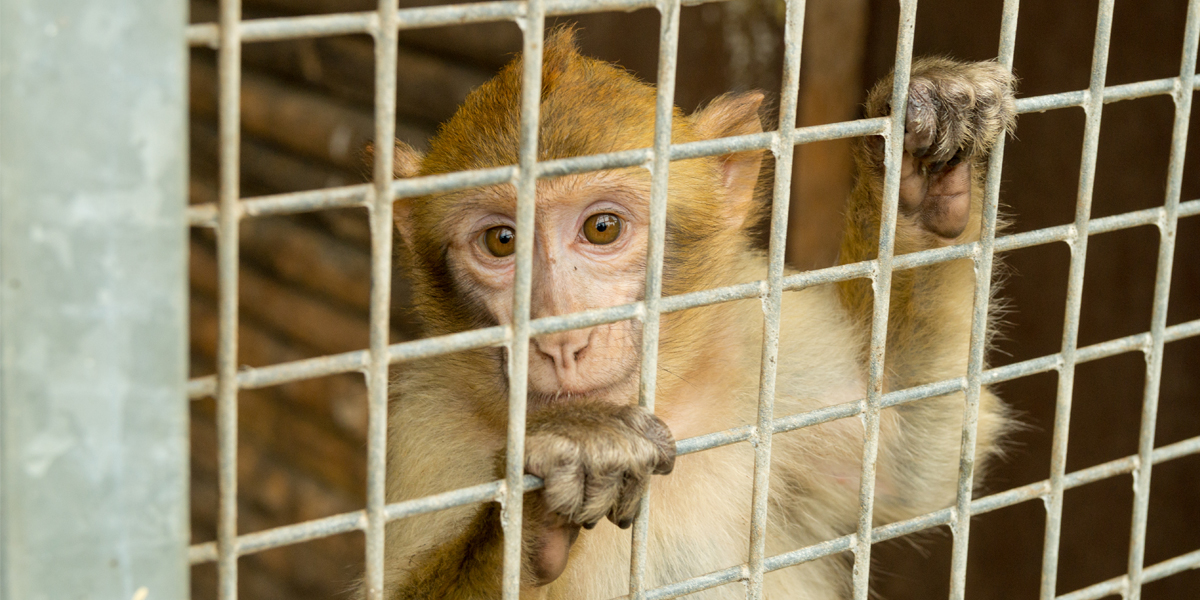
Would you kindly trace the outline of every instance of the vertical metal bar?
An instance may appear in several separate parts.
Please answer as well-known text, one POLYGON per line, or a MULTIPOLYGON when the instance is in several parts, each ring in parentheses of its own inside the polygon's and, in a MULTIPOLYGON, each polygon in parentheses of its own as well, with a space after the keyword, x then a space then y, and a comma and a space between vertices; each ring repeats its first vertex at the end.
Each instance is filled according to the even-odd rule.
POLYGON ((504 535, 503 596, 504 600, 519 600, 520 582, 525 428, 526 418, 528 357, 530 338, 530 310, 536 198, 538 142, 545 14, 544 0, 528 0, 525 18, 516 20, 524 33, 521 103, 519 167, 517 178, 516 253, 512 325, 508 371, 510 389, 507 440, 505 490, 502 519, 504 535))
MULTIPOLYGON (((962 600, 965 596, 965 590, 971 514, 970 505, 973 493, 978 420, 985 352, 987 343, 988 309, 990 301, 999 191, 1002 172, 1005 138, 1002 134, 993 149, 989 161, 982 211, 980 241, 975 259, 975 287, 964 412, 955 516, 952 526, 954 536, 950 593, 951 600, 962 600)), ((1006 0, 1003 9, 998 60, 1007 70, 1012 69, 1019 4, 1019 0, 1006 0)))
POLYGON ((1097 152, 1103 104, 1103 93, 1107 64, 1114 0, 1101 0, 1098 13, 1092 63, 1092 71, 1085 109, 1086 119, 1074 231, 1074 236, 1068 239, 1072 252, 1069 275, 1058 390, 1057 395, 1050 475, 1051 491, 1048 499, 1040 598, 1050 600, 1056 595, 1057 563, 1060 540, 1064 482, 1080 311, 1097 152))
MULTIPOLYGON (((644 303, 642 348, 639 395, 639 405, 653 412, 655 398, 660 319, 659 304, 661 297, 670 161, 670 145, 672 137, 680 6, 679 0, 662 0, 657 7, 660 13, 660 30, 653 156, 650 167, 652 175, 644 303)), ((645 593, 645 577, 649 522, 649 488, 640 500, 640 508, 633 526, 630 571, 630 596, 636 600, 643 600, 645 593)))
POLYGON ((776 163, 769 246, 768 291, 763 303, 764 319, 757 421, 753 441, 755 456, 750 537, 748 600, 763 599, 763 585, 773 427, 773 413, 775 396, 787 231, 793 157, 795 148, 794 139, 806 0, 791 0, 787 5, 785 29, 784 64, 781 85, 781 100, 778 129, 772 147, 776 163))
POLYGON ((188 570, 187 229, 187 57, 185 35, 187 8, 185 1, 6 0, 0 3, 0 597, 6 600, 86 598, 186 598, 188 593, 188 570))
POLYGON ((218 291, 217 410, 219 511, 217 532, 219 600, 234 600, 237 596, 237 465, 238 413, 237 359, 240 192, 240 117, 241 43, 240 34, 241 0, 221 0, 218 60, 219 95, 219 212, 217 234, 219 287, 218 291))
POLYGON ((863 415, 864 429, 864 444, 859 498, 860 512, 855 542, 853 576, 853 596, 855 600, 867 600, 869 593, 869 578, 876 463, 878 448, 880 405, 885 378, 884 367, 890 297, 894 240, 909 84, 917 2, 913 0, 902 0, 893 77, 891 125, 886 138, 885 173, 878 257, 873 280, 874 301, 869 356, 867 407, 863 415))
POLYGON ((375 150, 373 170, 373 202, 370 206, 371 250, 370 335, 370 362, 366 376, 368 389, 368 417, 365 579, 367 600, 383 600, 384 548, 386 488, 386 460, 389 346, 391 292, 393 211, 392 183, 395 128, 398 38, 398 0, 379 0, 374 35, 375 65, 375 150))
POLYGON ((1159 221, 1160 241, 1150 333, 1151 341, 1147 359, 1144 395, 1137 467, 1134 471, 1135 492, 1128 563, 1128 589, 1125 597, 1129 600, 1139 600, 1143 579, 1144 553, 1156 420, 1160 387, 1168 304, 1184 165, 1200 34, 1200 0, 1190 0, 1182 50, 1180 74, 1174 90, 1175 117, 1168 171, 1168 178, 1163 218, 1159 221))

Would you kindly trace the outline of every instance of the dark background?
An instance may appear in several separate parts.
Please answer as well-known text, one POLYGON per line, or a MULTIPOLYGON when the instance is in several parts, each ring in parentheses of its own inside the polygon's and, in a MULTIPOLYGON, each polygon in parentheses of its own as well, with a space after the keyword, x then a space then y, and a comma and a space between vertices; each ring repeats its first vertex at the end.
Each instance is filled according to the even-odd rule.
MULTIPOLYGON (((372 137, 373 57, 369 38, 345 37, 246 45, 244 52, 242 173, 244 197, 365 181, 361 147, 372 137)), ((345 210, 248 220, 242 224, 240 363, 256 366, 366 347, 370 251, 364 210, 345 210)), ((249 532, 358 509, 364 505, 366 403, 361 376, 343 375, 240 393, 239 471, 240 531, 249 532)), ((799 122, 811 124, 855 118, 866 91, 893 63, 898 6, 885 0, 809 0, 799 122)), ((782 49, 781 2, 755 0, 683 9, 676 102, 688 111, 725 91, 759 88, 777 96, 782 49)), ((419 147, 471 91, 521 49, 517 26, 505 23, 401 33, 397 135, 419 147)), ((1077 108, 1020 116, 1017 137, 1006 146, 1002 200, 1017 232, 1072 223, 1081 161, 1084 112, 1077 108)), ((1174 108, 1169 96, 1110 103, 1103 112, 1092 215, 1098 217, 1162 205, 1174 108)), ((1089 242, 1079 339, 1082 346, 1149 330, 1158 240, 1156 228, 1143 227, 1093 236, 1089 242)), ((1141 354, 1129 353, 1077 366, 1067 470, 1076 470, 1136 453, 1145 367, 1141 354)), ((1003 296, 1010 299, 1006 325, 990 360, 997 366, 1055 353, 1061 348, 1069 252, 1063 242, 1008 253, 1003 296)), ((1096 15, 1095 1, 1025 1, 1021 7, 1014 69, 1025 97, 1087 88, 1096 15)), ((1066 492, 1059 565, 1060 594, 1125 573, 1133 496, 1131 476, 1123 475, 1066 492)), ((980 599, 1033 598, 1038 593, 1045 511, 1037 500, 978 516, 972 524, 967 596, 980 599)), ((345 598, 362 566, 362 536, 352 533, 248 556, 241 561, 240 586, 244 599, 345 598)), ((849 178, 845 143, 827 142, 798 148, 788 257, 801 268, 828 265, 835 255, 842 200, 849 178)), ((1111 85, 1178 75, 1186 0, 1118 1, 1106 83, 1111 85)), ((997 491, 1047 479, 1057 379, 1053 372, 1002 383, 997 390, 1020 414, 1025 427, 1014 435, 1008 457, 988 479, 986 490, 997 491)), ((1200 456, 1189 456, 1154 467, 1146 552, 1148 565, 1200 548, 1200 456)), ((1001 1, 923 0, 918 11, 915 54, 944 54, 966 59, 992 59, 998 45, 1001 1)), ((935 598, 947 595, 951 538, 946 529, 875 547, 873 588, 882 598, 935 598)), ((658 19, 655 11, 579 16, 584 53, 620 63, 651 82, 656 72, 658 19)), ((1166 345, 1156 443, 1161 446, 1200 434, 1200 338, 1166 345)), ((192 53, 192 202, 212 202, 216 186, 215 54, 198 48, 192 53)), ((194 376, 212 373, 216 341, 215 258, 210 231, 194 231, 192 247, 192 351, 194 376)), ((212 400, 193 402, 193 535, 196 542, 215 538, 216 458, 212 400)), ((1168 325, 1200 318, 1200 217, 1179 222, 1168 325)), ((245 0, 246 18, 375 9, 374 0, 245 0)), ((1200 572, 1192 571, 1144 586, 1145 599, 1191 599, 1200 587, 1200 572)), ((413 337, 402 279, 396 279, 392 341, 413 337)), ((193 597, 215 598, 216 567, 209 563, 193 569, 193 597)), ((1183 201, 1200 197, 1200 163, 1193 158, 1185 166, 1183 201)), ((193 0, 193 22, 215 20, 215 1, 193 0)), ((1188 156, 1196 157, 1200 118, 1193 109, 1188 156)))

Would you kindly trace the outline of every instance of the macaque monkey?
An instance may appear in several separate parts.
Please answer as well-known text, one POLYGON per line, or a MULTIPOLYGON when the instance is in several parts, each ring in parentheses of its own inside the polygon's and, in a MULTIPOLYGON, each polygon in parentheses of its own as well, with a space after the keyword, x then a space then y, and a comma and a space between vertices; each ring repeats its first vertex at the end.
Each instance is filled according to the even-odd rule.
MULTIPOLYGON (((630 530, 642 492, 650 488, 647 577, 653 587, 743 563, 748 559, 754 450, 741 443, 675 458, 675 440, 756 422, 763 307, 756 298, 662 315, 655 413, 637 407, 642 325, 630 320, 531 339, 525 472, 544 478, 546 488, 525 495, 522 598, 606 599, 628 593, 630 530)), ((916 60, 912 68, 895 247, 897 254, 978 240, 983 166, 994 141, 1014 127, 1013 78, 995 62, 964 63, 937 58, 916 60)), ((394 376, 389 438, 389 502, 414 498, 503 478, 508 385, 505 350, 489 348, 404 364, 394 376)), ((643 297, 651 175, 640 167, 557 177, 537 182, 532 314, 534 318, 636 302, 643 297)), ((414 309, 429 336, 511 322, 516 189, 498 185, 398 201, 395 210, 400 259, 413 283, 414 309)), ((663 293, 669 295, 764 279, 768 261, 754 240, 769 203, 759 184, 763 150, 670 163, 663 293)), ((775 414, 780 417, 864 398, 872 295, 870 283, 861 279, 784 294, 775 414)), ((578 54, 572 29, 559 29, 545 40, 539 151, 542 160, 649 147, 653 136, 655 89, 618 67, 578 54)), ((766 551, 775 555, 855 531, 864 427, 858 418, 847 418, 774 436, 766 551)), ((389 600, 495 598, 500 596, 502 537, 497 504, 488 502, 391 522, 387 529, 385 597, 389 600)), ((965 259, 893 274, 884 389, 894 390, 966 374, 973 293, 973 264, 965 259)), ((874 517, 877 525, 951 506, 955 498, 964 400, 953 393, 882 411, 874 517)), ((518 163, 520 58, 471 94, 422 155, 398 142, 395 174, 411 177, 518 163)), ((857 182, 847 207, 842 264, 875 257, 881 209, 884 144, 868 137, 857 148, 857 182)), ((673 114, 673 143, 762 132, 760 92, 722 95, 692 115, 673 114)), ((767 598, 830 600, 849 596, 849 560, 841 555, 766 574, 767 598)), ((1004 405, 985 388, 978 421, 977 475, 994 454, 1010 420, 1004 405)), ((892 83, 888 76, 868 96, 867 117, 888 115, 892 83)), ((689 597, 710 599, 744 597, 744 586, 734 583, 689 597)))

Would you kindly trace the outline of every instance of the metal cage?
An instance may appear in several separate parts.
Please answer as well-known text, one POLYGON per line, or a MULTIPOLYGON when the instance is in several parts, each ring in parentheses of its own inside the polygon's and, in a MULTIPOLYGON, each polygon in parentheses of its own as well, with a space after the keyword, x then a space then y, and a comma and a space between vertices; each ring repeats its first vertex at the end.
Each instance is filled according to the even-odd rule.
MULTIPOLYGON (((1114 0, 1100 1, 1090 84, 1087 90, 1019 99, 1018 113, 1082 106, 1087 116, 1075 222, 1069 225, 996 238, 995 229, 1004 140, 997 145, 988 172, 982 235, 980 242, 893 257, 893 237, 896 215, 903 120, 916 10, 916 0, 902 1, 892 100, 893 116, 796 129, 795 120, 805 1, 788 1, 783 82, 778 131, 688 144, 669 144, 681 1, 621 0, 503 2, 398 10, 395 1, 381 0, 378 12, 240 21, 238 1, 225 0, 220 23, 190 26, 189 42, 216 46, 220 51, 222 184, 220 204, 188 208, 192 225, 218 228, 221 281, 221 342, 218 375, 189 382, 189 397, 217 396, 219 409, 221 512, 218 542, 192 547, 192 562, 219 561, 222 598, 235 598, 236 556, 353 529, 367 532, 366 587, 368 598, 381 598, 384 522, 467 503, 497 501, 504 507, 505 598, 517 598, 522 494, 541 483, 523 472, 527 353, 530 336, 634 318, 644 325, 640 404, 653 409, 660 314, 718 302, 757 297, 763 299, 765 326, 758 424, 679 441, 680 455, 744 441, 755 445, 755 470, 750 554, 745 564, 655 589, 645 588, 646 501, 633 533, 630 598, 670 598, 735 581, 746 581, 751 599, 761 596, 763 573, 848 550, 854 552, 854 598, 867 599, 871 543, 948 523, 953 529, 952 598, 963 598, 970 516, 1036 498, 1045 499, 1047 512, 1041 598, 1054 598, 1064 489, 1129 472, 1137 485, 1128 574, 1064 596, 1076 600, 1118 592, 1136 599, 1142 584, 1200 564, 1200 550, 1145 568, 1142 558, 1152 464, 1200 451, 1200 437, 1157 449, 1152 446, 1164 343, 1200 334, 1200 320, 1166 327, 1166 312, 1177 219, 1200 213, 1200 201, 1180 202, 1185 146, 1200 33, 1200 2, 1190 2, 1179 77, 1104 87, 1114 0), (509 167, 393 181, 391 151, 380 143, 371 184, 247 199, 237 198, 238 56, 241 43, 344 33, 370 33, 376 41, 376 139, 393 138, 396 40, 400 29, 499 20, 516 20, 525 35, 520 164, 509 167), (889 289, 893 271, 959 258, 972 258, 977 276, 968 373, 959 378, 883 394, 882 370, 889 295, 875 295, 867 398, 807 413, 775 417, 773 407, 781 293, 856 277, 869 277, 876 289, 889 289), (373 239, 371 349, 244 371, 235 367, 237 227, 243 217, 365 205, 370 211, 373 239), (368 497, 366 510, 240 536, 236 532, 236 390, 354 370, 365 372, 369 388, 368 497), (961 456, 973 456, 980 386, 1050 370, 1060 373, 1050 479, 981 498, 972 498, 973 460, 962 458, 956 506, 900 523, 871 528, 880 409, 954 391, 967 393, 961 456), (507 182, 518 189, 516 270, 513 324, 387 346, 392 199, 507 182), (503 345, 511 352, 507 479, 414 501, 387 505, 383 497, 388 364, 461 350, 503 345), (538 162, 536 148, 543 33, 546 16, 655 7, 661 14, 655 146, 643 150, 538 162), (537 178, 640 165, 653 174, 645 301, 634 304, 534 320, 529 319, 534 188, 537 178), (667 176, 670 161, 751 149, 770 149, 777 163, 766 281, 670 297, 660 296, 667 176), (877 259, 784 277, 783 261, 793 149, 797 143, 881 134, 888 142, 882 231, 877 259), (764 555, 771 434, 861 415, 866 425, 858 532, 777 556, 764 555), (1056 354, 995 369, 982 368, 993 252, 1064 240, 1072 250, 1062 349, 1056 354), (1093 220, 1089 217, 1102 110, 1106 103, 1157 94, 1171 94, 1177 107, 1164 207, 1093 220), (1088 236, 1149 223, 1159 227, 1161 243, 1150 332, 1079 349, 1077 336, 1088 236), (1146 354, 1147 372, 1139 454, 1070 474, 1065 469, 1073 374, 1077 363, 1135 350, 1146 354)), ((999 57, 1011 69, 1019 2, 1005 1, 999 57)))

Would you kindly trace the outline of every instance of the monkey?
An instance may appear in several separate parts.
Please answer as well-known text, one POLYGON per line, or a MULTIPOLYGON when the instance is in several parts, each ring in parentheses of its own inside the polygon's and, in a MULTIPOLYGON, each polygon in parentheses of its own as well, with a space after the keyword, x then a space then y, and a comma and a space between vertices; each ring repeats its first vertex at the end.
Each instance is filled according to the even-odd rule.
MULTIPOLYGON (((521 598, 605 599, 629 592, 630 530, 643 492, 650 490, 646 585, 659 586, 744 563, 748 558, 754 456, 749 444, 733 444, 676 457, 675 440, 756 423, 763 328, 762 303, 754 298, 662 314, 655 411, 637 406, 642 328, 634 319, 535 337, 530 340, 525 472, 543 478, 545 488, 525 494, 522 537, 521 598)), ((997 63, 925 58, 912 62, 895 239, 896 254, 976 241, 980 235, 983 166, 996 139, 1015 129, 1014 77, 997 63)), ((508 382, 505 349, 484 348, 403 364, 392 375, 389 423, 387 501, 402 501, 504 478, 508 382)), ((632 167, 537 181, 531 317, 537 318, 642 301, 644 296, 651 176, 644 168, 632 167)), ((506 184, 396 201, 397 257, 412 284, 413 309, 428 336, 511 323, 516 192, 506 184)), ((666 296, 765 279, 768 261, 754 234, 767 213, 762 149, 670 163, 662 291, 666 296)), ((866 397, 873 295, 869 280, 854 280, 785 292, 782 305, 774 415, 782 417, 866 397)), ((620 67, 580 54, 573 27, 551 31, 544 44, 538 155, 540 161, 652 146, 656 89, 620 67)), ((771 556, 844 535, 856 529, 864 431, 861 419, 845 418, 773 436, 766 549, 771 556)), ((499 598, 503 536, 498 504, 485 502, 389 522, 385 542, 385 597, 389 600, 499 598)), ((960 376, 966 373, 975 277, 968 258, 893 273, 884 375, 885 392, 960 376)), ((893 522, 950 506, 956 497, 964 395, 954 392, 881 410, 873 523, 893 522)), ((518 163, 521 57, 477 89, 438 131, 424 154, 396 141, 395 176, 415 177, 518 163)), ((883 200, 884 144, 878 135, 858 141, 856 182, 847 204, 840 264, 876 258, 883 200)), ((722 95, 693 113, 672 112, 672 144, 763 132, 761 91, 722 95)), ((849 558, 836 556, 770 572, 763 581, 767 599, 836 600, 850 595, 849 558)), ((980 399, 975 460, 977 484, 1014 421, 1008 408, 985 386, 980 399)), ((889 74, 868 93, 866 117, 888 116, 892 79, 889 74)), ((692 595, 704 599, 741 598, 742 585, 726 585, 692 595)))

